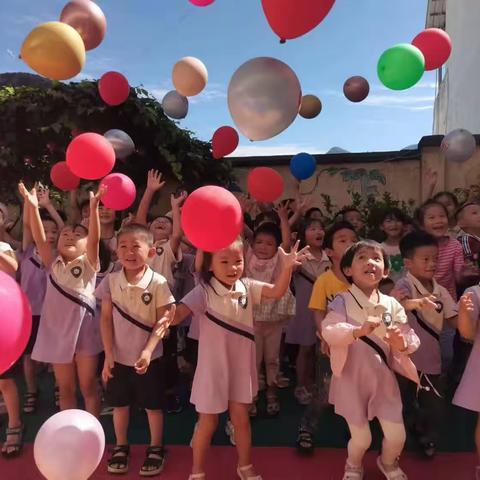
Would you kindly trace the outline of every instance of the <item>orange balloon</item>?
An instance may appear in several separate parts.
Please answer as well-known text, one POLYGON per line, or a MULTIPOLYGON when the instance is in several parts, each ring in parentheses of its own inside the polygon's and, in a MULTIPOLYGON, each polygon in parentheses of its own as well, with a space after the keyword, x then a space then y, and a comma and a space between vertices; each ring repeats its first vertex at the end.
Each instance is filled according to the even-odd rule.
POLYGON ((301 104, 299 112, 300 116, 306 119, 312 119, 318 116, 322 109, 322 104, 320 100, 317 96, 308 94, 310 95, 304 95, 302 98, 301 104))
POLYGON ((23 43, 21 51, 21 57, 29 67, 41 75, 54 80, 65 80, 76 76, 82 69, 85 63, 85 47, 82 38, 78 32, 71 26, 61 22, 47 22, 33 29, 26 38, 23 43))
POLYGON ((192 57, 184 57, 175 64, 172 74, 172 80, 177 92, 184 96, 188 97, 198 95, 206 86, 208 79, 208 72, 204 64, 199 59, 192 57))

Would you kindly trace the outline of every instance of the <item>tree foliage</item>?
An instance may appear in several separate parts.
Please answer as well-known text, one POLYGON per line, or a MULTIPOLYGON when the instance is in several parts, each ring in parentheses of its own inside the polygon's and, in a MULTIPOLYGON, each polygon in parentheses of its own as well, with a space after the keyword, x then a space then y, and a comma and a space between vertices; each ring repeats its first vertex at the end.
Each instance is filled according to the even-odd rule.
POLYGON ((54 82, 50 88, 22 86, 18 87, 6 86, 0 87, 0 194, 3 201, 13 199, 16 182, 20 179, 30 183, 37 181, 48 183, 50 168, 54 163, 65 159, 65 152, 75 130, 103 133, 114 128, 123 130, 131 136, 136 146, 136 151, 125 161, 117 161, 114 170, 129 175, 138 187, 144 185, 147 171, 152 168, 158 169, 168 177, 172 178, 189 191, 206 184, 226 185, 232 181, 232 170, 230 161, 213 161, 210 151, 210 144, 196 139, 192 133, 178 127, 176 123, 166 117, 159 102, 143 88, 132 88, 128 100, 119 107, 106 106, 99 96, 96 82, 83 81, 69 84, 54 82))

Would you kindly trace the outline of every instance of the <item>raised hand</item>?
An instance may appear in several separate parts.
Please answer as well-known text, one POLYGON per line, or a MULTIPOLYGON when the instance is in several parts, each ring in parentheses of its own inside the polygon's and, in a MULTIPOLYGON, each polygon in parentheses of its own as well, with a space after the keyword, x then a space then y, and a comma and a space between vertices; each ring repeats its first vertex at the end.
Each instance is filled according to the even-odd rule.
POLYGON ((49 188, 50 187, 39 184, 36 191, 37 196, 38 200, 39 206, 43 208, 47 208, 50 204, 49 188))
POLYGON ((186 191, 182 191, 177 197, 173 193, 170 197, 171 204, 172 210, 176 208, 180 208, 180 207, 186 199, 188 197, 188 193, 186 191))
POLYGON ((387 329, 387 332, 384 339, 391 347, 393 349, 397 351, 402 352, 406 350, 408 346, 405 337, 401 331, 398 327, 392 327, 387 329))
POLYGON ((100 200, 106 192, 107 190, 107 186, 101 183, 95 195, 92 191, 89 192, 89 196, 90 208, 92 209, 98 207, 100 200))
POLYGON ((283 204, 279 204, 274 210, 278 215, 281 221, 288 222, 290 206, 290 202, 286 202, 283 204))
POLYGON ((163 188, 166 182, 162 180, 162 175, 158 170, 152 169, 148 171, 147 180, 147 190, 152 191, 150 192, 155 192, 163 188))
POLYGON ((475 306, 472 300, 473 296, 472 292, 467 292, 460 298, 458 306, 459 310, 459 312, 466 313, 471 317, 475 309, 475 306))
POLYGON ((425 173, 424 176, 424 183, 427 187, 433 191, 437 183, 438 179, 438 172, 430 168, 428 168, 425 173))
POLYGON ((278 250, 281 261, 284 268, 288 269, 302 264, 302 262, 306 260, 306 256, 309 251, 309 246, 305 247, 298 252, 299 242, 298 240, 291 249, 292 250, 288 253, 280 246, 278 250))
POLYGON ((29 203, 32 207, 37 208, 39 207, 39 204, 37 196, 36 189, 34 188, 29 192, 26 188, 23 182, 19 182, 18 187, 20 195, 24 198, 24 201, 29 203))

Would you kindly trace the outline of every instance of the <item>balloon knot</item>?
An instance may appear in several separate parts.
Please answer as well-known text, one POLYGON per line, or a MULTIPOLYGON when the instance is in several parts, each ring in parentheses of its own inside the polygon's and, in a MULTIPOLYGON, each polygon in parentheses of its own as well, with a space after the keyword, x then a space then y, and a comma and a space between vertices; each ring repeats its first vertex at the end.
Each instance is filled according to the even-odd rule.
POLYGON ((286 40, 284 39, 280 39, 280 44, 285 44, 286 42, 286 40))

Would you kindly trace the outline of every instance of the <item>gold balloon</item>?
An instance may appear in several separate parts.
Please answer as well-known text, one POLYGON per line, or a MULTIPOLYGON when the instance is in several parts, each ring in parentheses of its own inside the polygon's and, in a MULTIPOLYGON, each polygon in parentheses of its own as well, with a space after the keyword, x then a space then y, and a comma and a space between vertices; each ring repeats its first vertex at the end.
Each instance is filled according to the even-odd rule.
POLYGON ((175 64, 172 74, 172 80, 177 92, 186 97, 194 96, 200 93, 205 87, 208 80, 208 72, 204 64, 199 59, 192 57, 184 57, 175 64))
POLYGON ((322 104, 320 100, 317 96, 313 95, 304 95, 302 98, 299 115, 306 119, 312 119, 318 116, 322 109, 322 104))
POLYGON ((77 75, 82 69, 85 63, 85 47, 82 39, 78 32, 69 25, 61 22, 48 22, 38 26, 31 31, 23 43, 21 51, 21 57, 29 67, 41 75, 54 80, 64 80, 69 79, 77 75))

